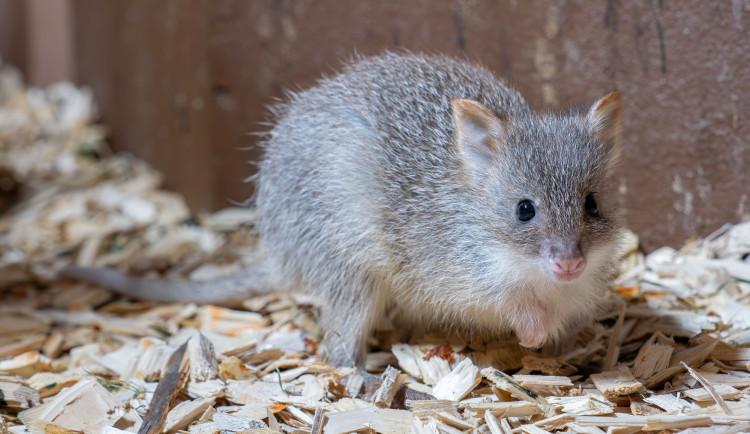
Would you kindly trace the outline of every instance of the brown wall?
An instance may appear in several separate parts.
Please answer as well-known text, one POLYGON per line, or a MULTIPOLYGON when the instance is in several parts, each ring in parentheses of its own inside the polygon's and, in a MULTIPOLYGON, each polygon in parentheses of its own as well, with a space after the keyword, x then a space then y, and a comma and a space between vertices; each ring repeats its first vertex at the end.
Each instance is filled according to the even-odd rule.
POLYGON ((27 49, 27 79, 32 85, 45 86, 61 80, 72 80, 74 76, 74 68, 75 56, 73 52, 72 13, 71 0, 24 0, 26 28, 32 30, 27 33, 26 39, 27 49))
POLYGON ((247 132, 260 130, 266 104, 283 95, 283 88, 310 85, 321 72, 328 73, 353 53, 373 54, 385 49, 403 48, 452 54, 477 59, 513 83, 537 109, 560 109, 591 102, 615 87, 623 92, 625 104, 625 156, 619 182, 628 225, 639 233, 647 250, 668 243, 679 246, 689 236, 704 235, 722 224, 750 218, 750 120, 747 115, 750 111, 750 6, 744 1, 580 1, 505 0, 404 1, 281 0, 255 1, 205 0, 121 1, 73 0, 78 80, 94 87, 116 148, 139 154, 167 174, 168 186, 185 192, 196 209, 219 208, 249 195, 251 187, 241 182, 252 170, 245 160, 257 158, 258 152, 237 150, 255 142, 247 132))
POLYGON ((0 55, 4 61, 17 67, 23 72, 28 83, 32 85, 45 86, 61 80, 73 80, 75 72, 73 46, 72 0, 0 0, 0 55))
POLYGON ((27 64, 26 47, 26 31, 24 22, 25 14, 25 5, 23 1, 13 0, 0 0, 0 55, 3 61, 14 65, 24 70, 27 64))

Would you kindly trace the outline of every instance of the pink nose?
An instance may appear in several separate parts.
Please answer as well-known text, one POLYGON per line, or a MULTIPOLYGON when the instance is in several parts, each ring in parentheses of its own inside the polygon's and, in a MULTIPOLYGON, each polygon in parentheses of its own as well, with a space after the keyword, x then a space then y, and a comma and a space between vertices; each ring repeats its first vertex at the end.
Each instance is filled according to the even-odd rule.
POLYGON ((568 258, 552 256, 549 260, 550 269, 559 280, 568 281, 578 278, 584 269, 586 264, 585 258, 582 256, 566 257, 568 258))

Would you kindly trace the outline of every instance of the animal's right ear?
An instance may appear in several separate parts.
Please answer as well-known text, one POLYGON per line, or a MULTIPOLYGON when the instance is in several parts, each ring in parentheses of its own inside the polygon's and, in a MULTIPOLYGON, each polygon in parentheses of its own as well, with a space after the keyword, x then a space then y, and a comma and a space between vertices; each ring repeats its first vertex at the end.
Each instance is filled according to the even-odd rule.
POLYGON ((481 104, 471 99, 452 99, 452 112, 456 127, 456 139, 459 150, 465 162, 473 169, 483 169, 489 166, 497 157, 499 144, 505 141, 506 135, 506 129, 502 120, 481 104))

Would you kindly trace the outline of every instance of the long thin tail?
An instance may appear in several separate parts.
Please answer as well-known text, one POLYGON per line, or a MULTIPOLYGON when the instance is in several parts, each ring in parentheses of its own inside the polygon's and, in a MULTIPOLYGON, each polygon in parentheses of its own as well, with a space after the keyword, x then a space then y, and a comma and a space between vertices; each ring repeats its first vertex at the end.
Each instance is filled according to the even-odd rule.
POLYGON ((63 269, 58 273, 59 277, 70 278, 98 284, 130 297, 147 300, 170 302, 185 302, 226 304, 241 301, 250 296, 263 294, 279 290, 278 279, 274 277, 273 270, 266 260, 260 260, 249 267, 226 276, 214 280, 200 282, 139 279, 130 277, 120 271, 110 268, 101 268, 72 266, 63 269))

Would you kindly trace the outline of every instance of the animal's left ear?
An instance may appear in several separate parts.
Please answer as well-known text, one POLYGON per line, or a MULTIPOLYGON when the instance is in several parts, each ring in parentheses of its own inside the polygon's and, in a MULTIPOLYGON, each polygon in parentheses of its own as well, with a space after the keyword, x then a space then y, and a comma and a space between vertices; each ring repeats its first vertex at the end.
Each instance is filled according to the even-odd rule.
POLYGON ((599 144, 609 149, 609 154, 610 168, 618 159, 620 154, 622 130, 621 107, 621 96, 619 91, 615 90, 598 100, 589 110, 586 116, 586 122, 588 127, 597 137, 599 144))

